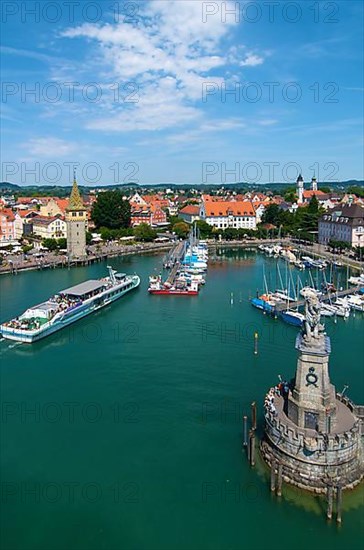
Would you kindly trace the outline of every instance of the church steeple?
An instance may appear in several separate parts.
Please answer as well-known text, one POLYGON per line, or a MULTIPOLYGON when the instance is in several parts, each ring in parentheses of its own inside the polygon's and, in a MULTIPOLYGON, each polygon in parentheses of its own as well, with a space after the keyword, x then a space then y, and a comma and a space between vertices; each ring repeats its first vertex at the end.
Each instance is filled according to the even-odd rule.
POLYGON ((302 204, 303 200, 304 181, 302 176, 303 175, 299 174, 296 184, 296 191, 298 198, 298 204, 302 204))
POLYGON ((74 170, 74 172, 73 185, 67 209, 67 211, 75 211, 86 210, 85 206, 84 205, 79 191, 76 179, 76 174, 74 170))

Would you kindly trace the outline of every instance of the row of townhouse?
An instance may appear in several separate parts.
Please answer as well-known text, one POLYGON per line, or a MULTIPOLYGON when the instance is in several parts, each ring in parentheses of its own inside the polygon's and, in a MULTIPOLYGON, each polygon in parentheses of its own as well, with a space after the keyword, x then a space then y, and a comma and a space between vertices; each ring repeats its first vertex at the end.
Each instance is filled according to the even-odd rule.
POLYGON ((146 224, 152 227, 162 227, 168 224, 167 215, 168 210, 170 213, 170 201, 162 196, 157 194, 155 195, 140 195, 139 193, 135 193, 129 200, 131 207, 131 226, 134 227, 142 224, 146 224))
POLYGON ((59 214, 55 216, 42 216, 37 211, 31 210, 14 212, 10 209, 2 209, 0 212, 0 243, 11 243, 27 236, 34 235, 43 239, 48 238, 66 238, 67 232, 66 223, 63 216, 59 214))

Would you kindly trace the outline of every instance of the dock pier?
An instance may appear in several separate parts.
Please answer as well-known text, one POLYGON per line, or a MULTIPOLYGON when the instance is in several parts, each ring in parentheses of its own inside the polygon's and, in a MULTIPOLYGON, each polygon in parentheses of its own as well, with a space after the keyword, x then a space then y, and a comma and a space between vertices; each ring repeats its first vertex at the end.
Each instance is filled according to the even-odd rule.
POLYGON ((169 286, 173 286, 174 283, 181 265, 181 261, 184 256, 186 248, 186 244, 184 241, 176 244, 169 253, 166 263, 171 269, 170 273, 166 281, 169 286))
MULTIPOLYGON (((326 295, 321 298, 321 302, 326 303, 333 299, 347 296, 354 293, 356 288, 351 287, 349 288, 338 291, 333 292, 326 295)), ((277 317, 281 312, 287 310, 287 305, 286 301, 275 305, 271 312, 270 312, 273 317, 277 317)), ((289 305, 290 309, 296 309, 304 306, 305 302, 305 298, 298 300, 290 300, 289 305)))

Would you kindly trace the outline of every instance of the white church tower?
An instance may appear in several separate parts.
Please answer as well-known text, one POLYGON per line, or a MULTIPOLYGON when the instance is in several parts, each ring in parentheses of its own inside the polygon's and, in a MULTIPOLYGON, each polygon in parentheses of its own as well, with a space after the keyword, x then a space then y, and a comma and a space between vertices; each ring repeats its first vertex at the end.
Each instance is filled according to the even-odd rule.
POLYGON ((304 181, 301 174, 299 174, 296 184, 296 193, 298 197, 298 204, 302 204, 303 202, 303 201, 304 181))
POLYGON ((317 181, 315 176, 313 176, 311 182, 311 187, 312 191, 317 191, 318 187, 317 189, 317 181))

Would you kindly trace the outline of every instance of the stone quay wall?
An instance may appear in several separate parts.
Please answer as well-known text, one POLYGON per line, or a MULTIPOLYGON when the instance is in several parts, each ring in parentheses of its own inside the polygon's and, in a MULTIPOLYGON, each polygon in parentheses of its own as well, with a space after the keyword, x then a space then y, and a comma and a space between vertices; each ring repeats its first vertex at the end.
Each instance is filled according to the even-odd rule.
POLYGON ((344 488, 351 488, 358 484, 364 476, 364 453, 359 428, 359 420, 351 430, 340 434, 322 435, 308 438, 302 430, 294 429, 278 419, 271 412, 266 413, 266 436, 261 445, 261 451, 264 459, 271 467, 274 460, 283 465, 283 479, 287 482, 302 488, 320 493, 326 491, 327 485, 333 482, 340 485, 344 488))

